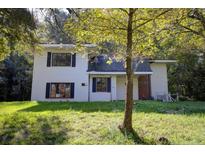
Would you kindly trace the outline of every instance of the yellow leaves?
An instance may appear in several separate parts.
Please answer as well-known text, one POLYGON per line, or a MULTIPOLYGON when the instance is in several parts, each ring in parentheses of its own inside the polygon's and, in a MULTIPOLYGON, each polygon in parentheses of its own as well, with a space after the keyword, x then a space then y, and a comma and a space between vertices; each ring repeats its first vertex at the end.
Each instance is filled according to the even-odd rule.
POLYGON ((8 42, 6 38, 1 37, 0 40, 0 61, 4 59, 10 52, 10 50, 8 46, 7 47, 8 42))
POLYGON ((112 65, 112 60, 109 56, 109 59, 105 62, 110 65, 111 63, 112 65))

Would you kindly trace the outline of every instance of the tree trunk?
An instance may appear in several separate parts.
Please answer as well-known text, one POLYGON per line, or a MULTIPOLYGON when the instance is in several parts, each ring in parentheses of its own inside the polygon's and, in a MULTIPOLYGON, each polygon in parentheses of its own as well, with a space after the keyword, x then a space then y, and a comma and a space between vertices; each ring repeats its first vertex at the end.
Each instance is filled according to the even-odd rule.
POLYGON ((126 92, 125 109, 125 113, 123 123, 119 127, 123 133, 131 133, 133 132, 132 123, 132 117, 133 99, 133 78, 132 61, 132 43, 133 45, 132 39, 132 35, 133 31, 132 26, 133 19, 134 9, 130 8, 129 10, 128 19, 127 36, 127 40, 126 59, 126 92))

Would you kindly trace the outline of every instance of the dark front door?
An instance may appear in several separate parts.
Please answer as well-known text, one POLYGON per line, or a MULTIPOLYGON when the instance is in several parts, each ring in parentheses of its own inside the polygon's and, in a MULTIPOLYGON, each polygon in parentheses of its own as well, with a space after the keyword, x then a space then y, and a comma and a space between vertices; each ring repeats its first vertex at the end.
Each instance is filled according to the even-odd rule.
POLYGON ((139 94, 139 99, 143 100, 150 99, 150 90, 151 92, 150 85, 150 75, 141 75, 143 76, 139 76, 138 80, 139 94))

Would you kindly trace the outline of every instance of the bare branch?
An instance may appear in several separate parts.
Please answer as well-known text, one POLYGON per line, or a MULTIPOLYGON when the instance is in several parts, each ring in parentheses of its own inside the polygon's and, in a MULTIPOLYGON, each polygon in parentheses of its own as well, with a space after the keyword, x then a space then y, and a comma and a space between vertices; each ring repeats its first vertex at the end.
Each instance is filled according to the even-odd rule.
POLYGON ((65 35, 67 35, 62 28, 59 23, 57 19, 56 14, 54 10, 55 9, 50 9, 52 13, 56 24, 59 30, 65 35))

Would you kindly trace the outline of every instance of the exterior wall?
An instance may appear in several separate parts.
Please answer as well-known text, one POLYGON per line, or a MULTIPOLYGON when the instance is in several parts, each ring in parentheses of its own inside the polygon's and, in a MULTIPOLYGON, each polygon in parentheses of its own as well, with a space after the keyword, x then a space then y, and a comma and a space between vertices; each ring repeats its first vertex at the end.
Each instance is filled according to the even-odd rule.
MULTIPOLYGON (((33 75, 32 90, 32 94, 31 99, 33 100, 48 101, 88 101, 88 79, 87 70, 88 66, 87 57, 88 56, 82 57, 78 54, 76 54, 76 67, 61 67, 63 66, 57 67, 47 67, 47 53, 46 51, 42 53, 34 55, 34 64, 33 75), (46 88, 46 83, 49 82, 73 82, 75 83, 74 90, 74 98, 72 99, 59 99, 55 98, 51 99, 47 99, 45 98, 46 88), (86 86, 82 86, 81 83, 85 83, 86 86)), ((65 52, 68 51, 64 49, 58 50, 50 49, 49 52, 65 52)))
POLYGON ((155 98, 156 100, 157 95, 167 95, 168 93, 168 87, 167 72, 167 68, 165 63, 153 63, 150 65, 153 72, 153 74, 151 76, 151 96, 155 98))
MULTIPOLYGON (((88 64, 87 60, 88 60, 87 56, 82 57, 78 53, 76 56, 76 67, 47 67, 47 52, 70 52, 65 49, 48 49, 40 54, 35 53, 34 58, 34 63, 33 76, 31 100, 48 101, 105 101, 120 100, 124 100, 126 92, 125 81, 125 75, 119 75, 115 74, 109 75, 93 75, 95 74, 89 75, 87 72, 88 64), (75 82, 74 95, 74 99, 59 99, 55 98, 51 99, 46 99, 45 95, 46 93, 46 82, 75 82), (92 92, 92 77, 111 77, 111 92, 92 92), (85 82, 85 86, 80 85, 85 82)), ((150 65, 153 72, 151 76, 151 95, 155 98, 160 95, 168 94, 167 68, 165 63, 153 63, 150 65)), ((138 100, 138 77, 139 76, 135 75, 133 85, 133 90, 134 94, 133 95, 134 100, 138 100)))
MULTIPOLYGON (((117 77, 117 91, 116 89, 117 96, 117 100, 125 100, 126 91, 126 87, 125 82, 126 84, 126 79, 125 75, 120 75, 118 76, 117 77)), ((134 100, 138 100, 138 79, 136 75, 134 76, 133 85, 133 98, 134 100)))
POLYGON ((90 91, 89 95, 90 101, 111 101, 116 100, 116 75, 90 75, 90 82, 89 80, 90 86, 90 91), (111 77, 111 92, 92 92, 93 77, 111 77))

